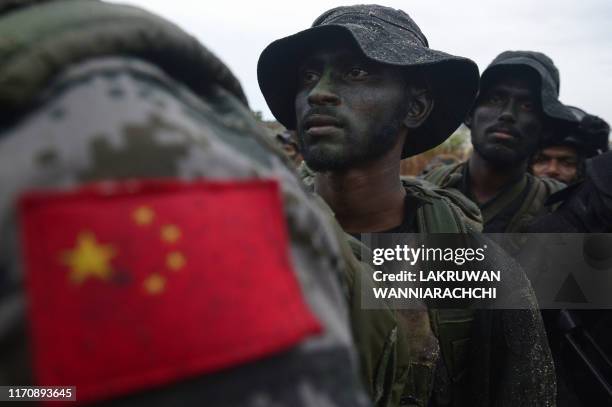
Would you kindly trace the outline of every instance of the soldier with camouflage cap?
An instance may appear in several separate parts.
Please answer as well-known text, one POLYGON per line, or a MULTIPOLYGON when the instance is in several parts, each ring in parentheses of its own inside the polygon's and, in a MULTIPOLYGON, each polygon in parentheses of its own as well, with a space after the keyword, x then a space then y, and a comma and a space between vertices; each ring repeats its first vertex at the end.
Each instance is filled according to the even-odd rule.
MULTIPOLYGON (((280 184, 283 203, 282 216, 288 228, 291 263, 307 304, 323 327, 322 335, 310 336, 290 348, 255 362, 239 363, 222 371, 206 372, 178 382, 159 383, 134 394, 122 394, 103 402, 108 405, 313 406, 365 406, 370 404, 357 379, 357 365, 341 281, 357 266, 329 215, 303 189, 279 155, 275 154, 248 108, 239 83, 223 63, 191 37, 172 24, 138 8, 94 1, 66 0, 44 1, 22 1, 0 2, 0 36, 4 45, 0 51, 0 231, 0 344, 0 385, 24 385, 32 383, 32 365, 25 311, 30 301, 24 293, 24 268, 18 236, 22 231, 16 220, 16 202, 21 193, 35 187, 53 191, 70 191, 85 182, 135 180, 168 177, 189 182, 200 180, 275 180, 280 184)), ((148 347, 131 350, 148 360, 160 350, 148 347)), ((181 313, 190 313, 192 309, 176 309, 181 313)), ((73 340, 67 332, 62 342, 73 340)))

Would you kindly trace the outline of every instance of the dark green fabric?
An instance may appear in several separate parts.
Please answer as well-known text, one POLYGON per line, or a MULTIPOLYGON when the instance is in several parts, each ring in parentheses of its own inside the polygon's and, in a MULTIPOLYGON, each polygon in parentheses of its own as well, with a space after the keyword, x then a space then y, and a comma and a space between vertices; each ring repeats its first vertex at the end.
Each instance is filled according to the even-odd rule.
MULTIPOLYGON (((406 336, 403 332, 406 327, 398 323, 394 310, 363 310, 360 306, 360 298, 351 298, 351 318, 365 376, 364 380, 372 386, 371 392, 379 405, 386 405, 388 399, 394 401, 389 405, 396 405, 400 394, 402 405, 426 406, 431 394, 434 371, 431 367, 415 361, 407 351, 410 347, 405 341, 406 336), (396 337, 395 342, 391 341, 390 337, 396 337), (393 397, 384 396, 391 392, 393 397)), ((404 177, 402 182, 409 196, 420 202, 416 210, 416 222, 412 224, 415 230, 402 230, 397 233, 473 233, 481 228, 480 213, 477 206, 460 194, 443 190, 432 184, 414 178, 404 177)), ((472 311, 450 310, 450 315, 444 310, 431 310, 430 315, 433 330, 442 333, 439 339, 445 363, 452 367, 453 371, 466 369, 464 362, 469 345, 469 338, 464 335, 470 328, 470 320, 464 322, 457 330, 458 322, 451 317, 457 312, 470 316, 472 311)), ((356 257, 361 260, 362 250, 368 250, 360 241, 347 234, 347 239, 356 257)), ((358 295, 362 290, 360 278, 348 280, 354 287, 351 292, 358 295)), ((455 386, 463 386, 466 376, 457 374, 462 380, 455 381, 455 386)), ((369 264, 361 264, 366 274, 371 269, 369 264)), ((375 283, 366 279, 371 284, 375 283)))
MULTIPOLYGON (((510 405, 519 400, 530 400, 531 405, 551 405, 554 395, 553 369, 546 338, 533 295, 527 288, 524 293, 525 301, 533 301, 533 310, 436 310, 433 316, 450 381, 451 396, 441 400, 435 405, 456 407, 480 405, 510 405), (525 357, 507 346, 506 342, 519 344, 533 356, 525 357), (467 399, 468 394, 479 394, 478 399, 467 399), (542 378, 534 380, 536 374, 542 378), (517 339, 520 335, 524 335, 522 339, 517 339), (464 368, 469 365, 469 371, 464 368)), ((481 206, 484 223, 484 231, 501 226, 496 232, 516 232, 524 230, 533 219, 547 209, 544 204, 549 195, 564 185, 553 180, 542 180, 527 174, 510 185, 492 200, 481 206)), ((425 179, 441 187, 470 197, 467 163, 437 167, 426 175, 425 179)))
POLYGON ((472 331, 476 313, 474 309, 432 309, 430 312, 432 327, 439 341, 446 374, 450 380, 449 386, 451 393, 447 404, 455 406, 463 406, 467 401, 466 396, 469 385, 468 381, 469 375, 469 368, 468 370, 472 341, 472 331))
MULTIPOLYGON (((372 275, 370 265, 362 262, 358 266, 348 267, 347 282, 349 289, 349 297, 351 325, 359 356, 363 381, 377 407, 390 406, 398 406, 405 389, 411 362, 406 341, 406 337, 394 311, 386 307, 379 309, 363 309, 361 305, 361 294, 363 290, 371 290, 362 284, 373 285, 374 281, 365 277, 372 275)), ((350 235, 345 233, 346 240, 355 258, 361 261, 363 252, 369 249, 358 240, 350 235)))
MULTIPOLYGON (((536 178, 529 174, 525 174, 522 178, 501 192, 490 201, 480 206, 484 223, 483 232, 494 232, 488 227, 502 214, 506 217, 500 229, 496 228, 495 232, 511 233, 524 231, 535 218, 551 211, 546 207, 545 202, 551 194, 564 188, 564 184, 551 179, 536 178), (507 213, 507 209, 512 209, 511 213, 507 213)), ((424 176, 425 180, 433 183, 445 189, 470 197, 469 182, 465 178, 467 163, 462 163, 449 166, 438 167, 424 176)))
POLYGON ((479 210, 477 206, 463 195, 455 191, 443 189, 432 183, 411 177, 402 177, 402 182, 408 193, 424 201, 425 205, 420 205, 417 211, 417 230, 414 232, 425 233, 463 233, 476 232, 482 230, 482 218, 479 210))
MULTIPOLYGON (((427 204, 421 206, 417 211, 418 232, 423 233, 468 233, 478 231, 482 228, 482 220, 477 206, 462 195, 452 191, 442 190, 435 185, 411 178, 403 178, 404 186, 408 189, 428 200, 427 204)), ((474 320, 474 310, 468 309, 432 309, 429 312, 432 329, 438 339, 443 363, 450 381, 451 399, 454 405, 460 406, 466 401, 464 396, 467 388, 468 370, 468 361, 470 349, 472 327, 474 320)))

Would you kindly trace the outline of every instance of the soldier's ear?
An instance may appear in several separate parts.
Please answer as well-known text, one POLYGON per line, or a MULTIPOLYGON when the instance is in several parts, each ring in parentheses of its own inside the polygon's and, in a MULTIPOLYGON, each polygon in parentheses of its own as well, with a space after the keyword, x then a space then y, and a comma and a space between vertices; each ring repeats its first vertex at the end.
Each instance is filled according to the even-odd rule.
POLYGON ((415 129, 421 126, 429 116, 434 106, 434 101, 429 89, 420 87, 410 86, 410 85, 406 87, 407 97, 407 112, 403 121, 403 124, 409 129, 415 129))
POLYGON ((473 112, 473 110, 467 114, 467 115, 464 120, 465 125, 470 128, 471 128, 473 112))

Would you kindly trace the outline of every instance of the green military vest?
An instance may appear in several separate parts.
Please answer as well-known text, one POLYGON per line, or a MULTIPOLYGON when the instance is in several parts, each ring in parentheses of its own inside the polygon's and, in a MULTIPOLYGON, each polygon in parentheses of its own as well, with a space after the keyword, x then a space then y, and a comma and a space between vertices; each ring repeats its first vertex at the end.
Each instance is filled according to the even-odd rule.
MULTIPOLYGON (((494 202, 482 210, 482 218, 485 225, 505 208, 518 199, 523 199, 503 232, 508 233, 522 232, 535 218, 551 210, 544 205, 550 195, 564 188, 565 185, 552 179, 534 177, 529 173, 494 202)), ((462 183, 464 163, 435 168, 423 177, 428 181, 444 189, 458 193, 462 183)))
MULTIPOLYGON (((435 312, 432 318, 433 325, 440 342, 452 391, 452 396, 445 400, 448 404, 443 404, 456 407, 470 405, 471 400, 465 400, 462 389, 467 387, 468 372, 467 367, 470 355, 470 338, 475 320, 475 311, 457 309, 455 310, 442 310, 435 312)), ((523 230, 536 217, 549 210, 545 206, 546 199, 554 192, 562 189, 564 185, 552 179, 539 179, 528 174, 490 206, 482 210, 482 220, 485 225, 511 203, 516 202, 518 198, 522 198, 516 212, 511 218, 505 230, 506 233, 515 233, 523 230)), ((464 163, 435 168, 423 177, 428 181, 446 190, 450 193, 460 194, 467 199, 459 190, 462 184, 464 163)))
MULTIPOLYGON (((421 180, 403 178, 402 180, 406 188, 430 200, 431 204, 421 206, 417 211, 417 225, 419 233, 467 233, 480 231, 482 227, 482 219, 478 207, 472 202, 457 191, 442 189, 421 180)), ((465 401, 461 399, 462 390, 467 387, 467 364, 470 352, 471 335, 474 318, 474 310, 466 309, 430 309, 429 313, 432 329, 439 342, 441 354, 450 384, 451 398, 454 405, 461 405, 465 401)))
MULTIPOLYGON (((373 365, 378 367, 368 380, 376 388, 384 388, 384 380, 394 380, 394 392, 401 391, 400 405, 426 407, 431 393, 434 372, 432 368, 413 361, 404 348, 408 348, 401 333, 402 327, 398 327, 396 319, 387 316, 386 324, 397 328, 385 329, 389 333, 386 341, 381 341, 381 337, 370 340, 366 347, 360 347, 360 354, 365 348, 371 351, 366 355, 361 355, 362 364, 366 365, 366 371, 371 370, 373 365)), ((471 233, 479 231, 482 223, 478 207, 458 192, 445 190, 427 182, 409 177, 402 177, 402 183, 408 194, 416 197, 424 203, 416 210, 417 233, 471 233)), ((467 378, 465 363, 468 357, 470 329, 474 318, 473 311, 465 310, 431 309, 429 313, 432 330, 439 342, 441 353, 453 384, 454 392, 459 393, 467 378)), ((358 344, 360 337, 372 338, 372 326, 385 325, 381 320, 374 324, 367 320, 371 315, 372 311, 360 309, 359 299, 353 299, 350 313, 358 344)), ((360 259, 365 245, 348 234, 347 239, 356 257, 360 259)), ((351 291, 361 293, 360 288, 351 291)), ((397 400, 397 392, 391 400, 397 400)), ((349 284, 358 283, 352 280, 349 284)), ((367 269, 370 265, 362 265, 367 269)))

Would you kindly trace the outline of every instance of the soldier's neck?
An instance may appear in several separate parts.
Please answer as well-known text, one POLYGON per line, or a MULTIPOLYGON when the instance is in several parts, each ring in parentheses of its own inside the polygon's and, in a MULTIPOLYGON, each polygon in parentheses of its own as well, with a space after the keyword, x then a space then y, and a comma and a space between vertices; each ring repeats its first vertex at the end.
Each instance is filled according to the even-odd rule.
POLYGON ((360 233, 384 231, 400 225, 404 217, 404 200, 406 193, 400 181, 400 164, 401 150, 395 149, 378 159, 343 171, 320 173, 315 177, 315 191, 322 197, 335 213, 336 218, 345 231, 349 233, 360 233))
POLYGON ((479 204, 485 203, 494 197, 507 186, 525 174, 527 170, 527 161, 512 165, 503 167, 495 165, 481 156, 478 152, 474 151, 468 162, 470 178, 469 181, 470 189, 473 196, 479 204))

